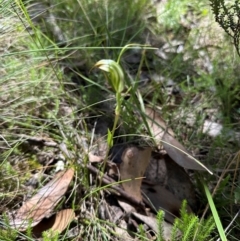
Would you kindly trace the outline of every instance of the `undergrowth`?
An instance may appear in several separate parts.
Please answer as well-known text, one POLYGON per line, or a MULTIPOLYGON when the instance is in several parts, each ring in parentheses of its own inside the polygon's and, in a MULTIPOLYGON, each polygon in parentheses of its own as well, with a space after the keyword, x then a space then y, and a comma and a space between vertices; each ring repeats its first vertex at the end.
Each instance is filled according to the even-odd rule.
MULTIPOLYGON (((30 195, 34 192, 26 183, 32 178, 38 183, 44 183, 44 177, 37 174, 47 166, 49 175, 53 174, 53 170, 59 160, 64 160, 66 166, 73 165, 78 172, 73 189, 73 195, 64 205, 73 207, 77 212, 85 212, 76 225, 78 233, 73 240, 80 238, 84 240, 118 240, 114 225, 99 219, 96 208, 103 196, 97 186, 93 186, 88 171, 78 164, 79 159, 87 163, 87 151, 96 149, 96 141, 99 136, 109 136, 109 146, 117 141, 124 142, 136 141, 146 134, 142 123, 137 125, 134 108, 141 108, 141 100, 162 110, 162 115, 184 145, 204 163, 213 169, 214 176, 204 175, 195 183, 201 206, 198 216, 187 214, 184 204, 181 210, 181 217, 174 222, 171 240, 208 240, 219 236, 219 230, 215 229, 214 216, 206 207, 209 202, 199 180, 206 180, 214 198, 214 203, 224 228, 231 224, 226 232, 229 240, 238 240, 240 225, 235 215, 238 211, 240 186, 238 174, 239 162, 239 142, 232 134, 238 131, 239 115, 239 64, 230 42, 220 29, 213 25, 219 36, 212 36, 213 32, 208 33, 210 17, 201 24, 197 24, 199 20, 211 15, 209 2, 192 4, 182 1, 169 0, 160 12, 149 0, 103 1, 48 1, 40 3, 4 0, 0 10, 0 52, 1 56, 0 73, 0 142, 1 160, 0 209, 1 221, 0 240, 14 240, 18 237, 23 240, 35 240, 31 236, 31 229, 27 234, 15 231, 7 225, 8 221, 4 213, 12 211, 22 203, 24 194, 30 195), (124 53, 118 63, 122 66, 126 83, 124 89, 127 94, 123 98, 119 92, 117 98, 117 109, 115 95, 106 79, 92 66, 102 59, 117 60, 122 50, 128 44, 135 44, 124 53), (223 125, 223 134, 214 138, 202 133, 200 129, 206 119, 223 125), (46 147, 29 139, 29 135, 49 139, 63 144, 64 156, 56 148, 46 147), (117 113, 122 123, 120 128, 113 121, 117 113), (163 50, 157 57, 154 53, 155 48, 163 50), (95 125, 98 119, 103 120, 101 127, 95 125), (189 127, 189 118, 194 118, 194 124, 189 127), (110 125, 114 130, 111 136, 108 131, 110 125), (169 86, 173 89, 170 95, 167 91, 169 86), (208 219, 204 220, 204 215, 209 215, 208 219), (183 236, 179 238, 179 229, 183 236), (32 175, 38 176, 36 181, 32 175), (101 194, 97 196, 94 190, 101 194)), ((156 238, 163 241, 161 226, 163 216, 158 214, 159 233, 156 238)), ((67 240, 66 236, 56 234, 55 240, 67 240)), ((140 239, 145 235, 144 227, 139 227, 140 239)), ((43 240, 50 240, 47 232, 43 240)), ((65 233, 71 232, 69 227, 65 233)))

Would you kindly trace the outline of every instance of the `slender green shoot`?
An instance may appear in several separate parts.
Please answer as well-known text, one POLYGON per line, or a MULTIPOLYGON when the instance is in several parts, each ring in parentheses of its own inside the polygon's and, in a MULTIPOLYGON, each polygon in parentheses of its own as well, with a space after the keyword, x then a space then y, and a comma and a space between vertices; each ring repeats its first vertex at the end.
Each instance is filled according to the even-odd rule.
POLYGON ((203 186, 205 191, 206 196, 208 200, 209 205, 213 215, 213 217, 215 221, 218 231, 219 234, 222 241, 227 241, 227 239, 221 222, 217 211, 213 200, 208 188, 206 184, 206 183, 203 182, 203 186))

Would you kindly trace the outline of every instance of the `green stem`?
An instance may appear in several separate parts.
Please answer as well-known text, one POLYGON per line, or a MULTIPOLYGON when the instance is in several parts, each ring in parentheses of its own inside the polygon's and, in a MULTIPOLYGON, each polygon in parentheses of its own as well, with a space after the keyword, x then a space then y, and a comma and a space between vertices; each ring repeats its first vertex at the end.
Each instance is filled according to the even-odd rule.
POLYGON ((149 49, 155 49, 157 48, 153 48, 147 45, 143 45, 134 43, 132 44, 130 44, 126 45, 122 48, 117 60, 118 65, 120 62, 120 60, 123 54, 126 50, 127 49, 131 47, 140 47, 144 49, 147 47, 149 49))
MULTIPOLYGON (((113 127, 111 133, 111 138, 109 143, 113 143, 113 139, 115 132, 117 128, 117 126, 119 119, 121 111, 122 97, 120 92, 117 92, 116 95, 116 102, 115 115, 113 127)), ((111 147, 112 146, 109 146, 109 150, 111 147)))

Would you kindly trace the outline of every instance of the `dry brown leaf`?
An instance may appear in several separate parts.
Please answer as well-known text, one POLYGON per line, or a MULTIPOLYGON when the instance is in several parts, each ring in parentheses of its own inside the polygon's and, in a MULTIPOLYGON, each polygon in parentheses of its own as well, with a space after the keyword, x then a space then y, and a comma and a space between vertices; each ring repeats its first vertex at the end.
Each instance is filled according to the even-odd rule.
POLYGON ((144 148, 140 148, 132 146, 133 147, 127 147, 123 153, 122 156, 122 162, 120 165, 120 170, 121 180, 128 180, 130 181, 123 182, 122 185, 125 191, 132 196, 138 201, 142 201, 141 191, 141 187, 142 179, 144 176, 144 174, 149 163, 151 155, 151 149, 150 147, 144 148))
POLYGON ((90 163, 98 163, 103 161, 103 157, 95 155, 91 153, 88 153, 88 158, 90 163))
POLYGON ((60 172, 49 182, 36 193, 31 199, 27 200, 14 216, 10 222, 10 225, 22 231, 26 230, 27 227, 29 227, 29 223, 31 223, 31 228, 37 224, 45 217, 49 216, 53 209, 58 203, 67 190, 68 187, 73 177, 74 173, 74 169, 68 169, 70 170, 60 172))
POLYGON ((173 137, 174 135, 174 133, 171 128, 167 128, 167 126, 165 122, 161 117, 156 111, 149 107, 145 107, 145 111, 148 125, 152 133, 151 133, 155 140, 157 145, 160 145, 160 143, 162 139, 165 132, 168 131, 173 137))
POLYGON ((38 238, 42 236, 42 232, 43 232, 50 229, 53 231, 58 231, 58 233, 60 233, 65 230, 67 226, 72 222, 75 217, 75 214, 73 210, 71 209, 66 209, 60 211, 56 214, 47 219, 44 219, 33 228, 32 231, 33 236, 38 238))
POLYGON ((148 167, 145 174, 147 178, 143 180, 144 183, 152 185, 159 185, 164 187, 172 193, 181 201, 185 199, 192 209, 196 208, 196 201, 195 190, 194 186, 191 181, 189 176, 185 169, 179 165, 174 161, 171 158, 168 154, 153 153, 148 167))
POLYGON ((194 160, 191 156, 181 143, 180 143, 172 136, 168 133, 165 133, 162 139, 163 141, 163 146, 164 148, 167 152, 170 157, 179 165, 187 169, 198 170, 206 170, 211 174, 213 173, 209 170, 201 163, 195 159, 194 160))
POLYGON ((124 211, 125 213, 129 213, 136 212, 136 209, 131 205, 125 201, 123 200, 118 200, 120 199, 117 200, 120 206, 124 211))
POLYGON ((168 180, 168 172, 165 160, 164 159, 161 155, 157 153, 158 155, 157 157, 155 154, 154 152, 153 155, 151 157, 150 162, 145 173, 146 177, 146 180, 143 181, 148 181, 154 184, 160 184, 163 186, 165 186, 167 184, 168 180))
POLYGON ((73 209, 64 209, 66 210, 62 210, 57 213, 56 216, 54 224, 51 229, 54 231, 58 231, 60 233, 64 230, 75 217, 75 213, 74 213, 73 209))
POLYGON ((156 143, 159 147, 161 141, 164 148, 172 159, 181 166, 187 169, 200 170, 206 170, 211 174, 213 173, 209 170, 201 163, 195 159, 191 157, 191 156, 183 146, 182 144, 177 141, 174 137, 174 133, 171 128, 167 128, 165 121, 164 121, 158 113, 151 108, 146 106, 145 110, 148 124, 156 143))
MULTIPOLYGON (((179 211, 181 207, 181 201, 178 199, 171 193, 163 187, 159 185, 154 185, 150 186, 150 185, 143 184, 142 186, 142 190, 144 194, 149 200, 149 205, 153 205, 153 206, 157 211, 161 209, 165 211, 165 219, 173 224, 174 218, 179 216, 179 211)), ((187 208, 188 212, 192 212, 190 207, 188 205, 187 208)))
MULTIPOLYGON (((158 229, 157 219, 153 217, 149 216, 146 216, 135 212, 131 213, 137 218, 149 226, 154 232, 158 233, 159 227, 158 229)), ((164 221, 162 222, 163 228, 163 232, 164 240, 171 240, 172 225, 164 221)))
MULTIPOLYGON (((164 161, 165 160, 168 176, 166 185, 164 187, 172 193, 175 197, 181 201, 186 200, 189 205, 193 210, 197 209, 196 191, 194 186, 188 174, 183 167, 179 166, 176 162, 172 160, 170 156, 166 154, 166 155, 163 156, 164 161)), ((162 187, 161 183, 157 183, 160 184, 162 187)))

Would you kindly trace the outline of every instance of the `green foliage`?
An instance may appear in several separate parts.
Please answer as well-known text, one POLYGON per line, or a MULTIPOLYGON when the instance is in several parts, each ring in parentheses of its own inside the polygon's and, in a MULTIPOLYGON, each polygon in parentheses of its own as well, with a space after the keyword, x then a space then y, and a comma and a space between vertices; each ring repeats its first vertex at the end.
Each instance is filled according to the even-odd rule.
POLYGON ((208 219, 200 221, 198 217, 191 213, 188 213, 186 208, 187 202, 185 201, 184 200, 180 211, 180 218, 175 219, 171 235, 171 241, 177 241, 175 240, 184 241, 194 241, 192 240, 201 241, 209 241, 211 236, 212 231, 214 230, 216 225, 215 224, 213 220, 213 217, 209 217, 208 219), (178 232, 180 231, 181 232, 180 239, 178 232))
POLYGON ((61 44, 65 44, 73 46, 84 47, 82 50, 76 51, 69 61, 69 62, 74 61, 75 57, 79 62, 79 55, 86 64, 87 68, 91 68, 96 59, 108 58, 115 59, 119 53, 113 48, 122 47, 133 42, 139 42, 142 34, 146 27, 146 20, 145 15, 149 12, 148 7, 152 4, 147 0, 139 0, 135 1, 127 0, 123 2, 121 1, 90 0, 77 1, 73 0, 67 1, 65 0, 60 2, 55 0, 50 2, 53 8, 48 8, 46 5, 47 12, 57 16, 56 21, 56 25, 60 27, 61 34, 57 35, 51 31, 52 27, 49 23, 45 23, 46 30, 52 38, 53 41, 61 44), (110 50, 105 49, 107 47, 114 47, 110 50), (64 39, 66 42, 61 43, 62 39, 64 39), (89 47, 93 49, 87 49, 86 47, 89 47), (60 37, 58 36, 64 36, 64 38, 60 37))
POLYGON ((158 230, 157 241, 164 241, 164 234, 163 236, 164 232, 163 222, 164 220, 164 211, 160 210, 159 210, 157 214, 157 220, 158 230))
POLYGON ((48 231, 44 231, 43 234, 43 241, 56 241, 60 240, 59 237, 59 233, 57 231, 53 231, 52 230, 48 231))
MULTIPOLYGON (((124 1, 98 0, 75 0, 51 1, 47 0, 41 3, 48 2, 43 10, 46 14, 51 13, 55 15, 56 25, 60 30, 60 36, 52 30, 51 21, 41 21, 43 31, 33 26, 25 8, 22 9, 25 17, 20 17, 24 24, 16 22, 17 16, 12 19, 11 26, 17 29, 17 35, 15 29, 11 35, 17 36, 12 44, 12 38, 0 42, 12 45, 3 48, 4 54, 2 60, 0 86, 5 108, 1 112, 1 123, 4 123, 2 136, 11 135, 7 140, 12 150, 13 143, 21 141, 18 135, 22 133, 31 135, 42 134, 53 137, 55 141, 72 143, 77 153, 76 160, 81 152, 79 142, 74 140, 74 135, 83 135, 79 130, 79 126, 87 125, 82 117, 90 108, 89 103, 94 106, 99 101, 107 101, 106 97, 102 92, 110 93, 100 75, 84 76, 96 61, 103 58, 118 68, 111 59, 118 59, 116 64, 120 64, 121 52, 129 43, 136 42, 145 44, 149 27, 154 32, 163 32, 161 36, 149 35, 149 39, 164 37, 171 39, 177 38, 171 30, 179 30, 182 34, 182 38, 186 40, 191 30, 182 25, 182 17, 189 12, 196 12, 202 16, 208 12, 202 1, 178 1, 172 0, 166 1, 164 12, 158 16, 161 21, 157 23, 152 21, 156 16, 156 10, 149 0, 128 0, 124 1), (65 84, 69 85, 70 76, 63 73, 62 69, 55 66, 56 61, 61 62, 63 58, 71 66, 80 65, 82 69, 75 70, 88 84, 79 86, 83 95, 76 97, 65 90, 65 84), (62 105, 73 110, 71 115, 64 116, 60 115, 62 105), (21 36, 26 26, 31 26, 30 35, 21 36), (79 121, 76 128, 72 128, 70 122, 79 121), (81 111, 81 117, 74 115, 81 111), (59 44, 66 47, 59 48, 59 44)), ((121 61, 122 68, 119 73, 108 76, 115 93, 117 102, 115 124, 112 132, 108 130, 108 141, 109 147, 113 145, 114 131, 117 127, 119 114, 125 123, 126 135, 134 135, 133 140, 138 135, 144 134, 143 128, 136 130, 139 124, 135 114, 135 110, 142 110, 143 102, 150 100, 138 90, 140 73, 148 70, 168 76, 181 83, 185 94, 183 102, 188 109, 192 106, 192 95, 201 95, 208 101, 200 102, 203 108, 213 108, 212 100, 217 96, 222 102, 221 110, 224 116, 229 116, 237 106, 239 98, 238 94, 240 89, 237 83, 239 74, 234 73, 234 63, 231 69, 232 59, 230 52, 226 50, 228 58, 216 58, 213 75, 202 71, 200 75, 195 73, 197 68, 192 62, 198 58, 199 49, 194 48, 186 48, 184 53, 174 53, 166 60, 160 60, 153 54, 144 56, 137 68, 137 77, 130 81, 127 74, 123 82, 124 66, 121 61), (126 104, 122 102, 121 95, 125 82, 128 84, 130 96, 126 104), (223 59, 227 67, 221 68, 219 61, 223 59), (209 88, 213 86, 217 89, 216 93, 210 92, 209 88), (152 63, 147 63, 148 59, 153 59, 152 63)), ((187 213, 186 206, 183 205, 180 219, 176 219, 172 231, 171 240, 208 240, 215 225, 212 218, 201 221, 194 215, 187 213), (180 239, 178 229, 183 235, 180 239)), ((0 190, 4 192, 11 191, 16 188, 16 182, 5 178, 18 174, 8 161, 3 163, 0 173, 4 177, 4 181, 0 184, 0 190)), ((239 44, 235 31, 237 26, 233 15, 239 12, 235 1, 234 8, 228 8, 224 13, 230 12, 231 16, 227 20, 221 16, 220 9, 213 7, 221 20, 227 22, 224 26, 231 29, 229 33, 236 39, 235 44, 239 44)), ((154 106, 165 104, 167 97, 162 85, 153 79, 153 84, 148 86, 153 95, 154 106)), ((163 240, 163 213, 158 212, 158 241, 163 240)), ((0 239, 5 240, 16 240, 17 233, 12 230, 4 230, 0 239)), ((93 225, 88 227, 87 232, 94 230, 94 239, 103 240, 98 235, 98 223, 93 225)), ((48 232, 44 234, 44 241, 51 240, 58 240, 58 234, 51 234, 48 232)), ((192 136, 193 140, 199 140, 198 147, 205 144, 198 133, 192 136)), ((30 168, 37 168, 35 159, 28 162, 30 168)), ((110 236, 107 228, 102 238, 106 241, 110 236)), ((178 123, 173 117, 173 111, 169 111, 168 106, 167 111, 173 122, 178 123)), ((16 148, 14 156, 19 156, 24 152, 16 148)), ((12 7, 11 1, 4 1, 4 7, 12 7)), ((235 189, 235 199, 239 201, 239 189, 235 189)), ((147 239, 142 226, 140 232, 144 240, 147 239)), ((185 132, 181 129, 180 136, 187 140, 185 132)), ((159 49, 164 42, 158 41, 155 46, 159 49)), ((31 229, 28 229, 27 238, 31 240, 31 229)), ((79 177, 79 181, 87 191, 86 185, 79 177)), ((86 126, 84 136, 90 135, 86 126)), ((5 11, 4 17, 9 17, 9 12, 5 11)), ((225 2, 211 0, 216 4, 225 2)), ((199 116, 200 121, 204 120, 203 116, 199 116)), ((225 188, 230 188, 225 181, 225 188)), ((221 207, 221 201, 216 206, 221 207)), ((179 109, 184 110, 183 104, 179 109)), ((185 46, 190 45, 186 41, 185 46)), ((204 51, 209 49, 203 47, 204 51)), ((218 199, 221 195, 217 193, 218 199)), ((13 155, 9 155, 10 160, 13 155)))
POLYGON ((31 221, 29 221, 28 226, 26 230, 26 236, 30 238, 28 239, 32 239, 33 238, 32 233, 31 221))
POLYGON ((235 190, 234 189, 234 194, 235 202, 239 204, 240 204, 240 186, 237 186, 235 190))
POLYGON ((203 188, 204 186, 205 193, 207 197, 210 208, 212 212, 213 217, 218 230, 219 235, 222 241, 227 241, 227 240, 224 229, 223 228, 221 221, 219 217, 218 212, 215 205, 211 195, 207 186, 204 182, 203 184, 203 188))
POLYGON ((17 173, 11 165, 7 162, 4 162, 0 164, 0 176, 2 177, 7 176, 5 177, 10 177, 12 178, 5 178, 7 179, 2 178, 0 184, 0 189, 1 195, 0 195, 3 199, 4 193, 7 197, 7 195, 10 195, 6 193, 10 193, 16 189, 17 185, 16 181, 13 177, 16 176, 17 173))
POLYGON ((207 10, 204 1, 191 2, 186 0, 169 0, 162 6, 164 6, 161 10, 158 17, 160 22, 165 28, 169 29, 178 30, 182 29, 182 25, 181 24, 183 20, 183 16, 187 14, 189 11, 193 11, 199 14, 205 15, 207 10))
POLYGON ((239 26, 240 16, 240 1, 238 0, 233 1, 219 0, 210 0, 210 4, 212 8, 213 14, 214 12, 216 22, 220 23, 219 24, 225 31, 229 36, 233 38, 236 49, 239 56, 240 56, 239 46, 240 36, 239 26))
POLYGON ((3 216, 2 214, 3 220, 0 221, 1 226, 0 231, 0 240, 9 241, 11 241, 16 240, 17 236, 18 236, 18 234, 17 230, 12 229, 8 224, 9 222, 9 217, 8 219, 7 215, 3 214, 3 216))
POLYGON ((141 241, 146 241, 147 239, 146 233, 144 229, 144 227, 141 223, 141 225, 139 225, 139 237, 141 241))
POLYGON ((187 11, 188 6, 186 1, 176 0, 178 1, 168 0, 163 11, 160 15, 159 17, 161 18, 161 23, 168 28, 175 28, 175 29, 180 27, 180 22, 181 16, 185 14, 187 11))
POLYGON ((223 74, 228 77, 224 78, 226 79, 222 78, 217 80, 216 87, 216 94, 221 101, 221 105, 220 105, 222 113, 224 119, 226 124, 236 123, 235 122, 239 115, 239 110, 240 96, 239 98, 240 86, 239 79, 237 79, 231 71, 232 70, 231 68, 223 74), (226 74, 229 73, 228 75, 226 74))

